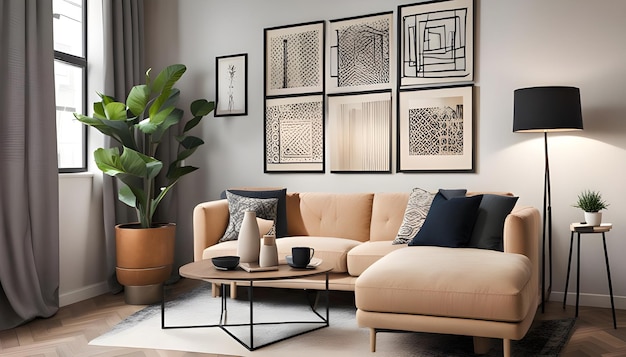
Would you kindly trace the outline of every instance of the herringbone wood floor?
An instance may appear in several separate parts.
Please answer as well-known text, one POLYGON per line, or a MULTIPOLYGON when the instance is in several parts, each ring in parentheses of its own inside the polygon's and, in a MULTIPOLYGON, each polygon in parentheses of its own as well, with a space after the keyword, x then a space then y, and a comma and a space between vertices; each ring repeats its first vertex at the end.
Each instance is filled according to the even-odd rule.
MULTIPOLYGON (((61 308, 55 316, 47 319, 38 319, 20 327, 0 332, 0 355, 4 357, 23 356, 124 356, 132 357, 151 356, 218 356, 194 353, 160 350, 89 346, 88 341, 104 333, 126 317, 143 308, 145 306, 125 305, 122 294, 114 295, 107 294, 61 308)), ((626 310, 617 310, 618 330, 613 329, 610 309, 581 307, 575 329, 571 338, 561 355, 565 357, 600 356, 610 357, 619 356, 626 356, 626 310)), ((536 319, 554 319, 574 316, 574 307, 570 306, 564 311, 559 302, 548 302, 545 313, 538 312, 536 319)), ((199 283, 192 280, 183 279, 174 286, 175 293, 187 291, 199 283)))

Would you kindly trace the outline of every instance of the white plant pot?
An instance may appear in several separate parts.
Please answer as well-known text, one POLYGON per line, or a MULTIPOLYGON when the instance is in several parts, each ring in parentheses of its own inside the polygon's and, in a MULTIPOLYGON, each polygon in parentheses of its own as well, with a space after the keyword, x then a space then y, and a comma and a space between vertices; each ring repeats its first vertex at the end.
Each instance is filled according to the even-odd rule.
POLYGON ((584 212, 584 214, 585 222, 589 225, 596 226, 600 226, 602 221, 602 212, 584 212))

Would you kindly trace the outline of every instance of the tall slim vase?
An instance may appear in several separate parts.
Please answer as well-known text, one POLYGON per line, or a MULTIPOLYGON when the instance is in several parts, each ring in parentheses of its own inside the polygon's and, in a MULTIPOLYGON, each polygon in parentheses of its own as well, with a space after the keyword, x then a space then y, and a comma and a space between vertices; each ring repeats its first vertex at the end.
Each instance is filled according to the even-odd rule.
POLYGON ((244 216, 238 237, 237 255, 240 257, 240 262, 245 263, 255 263, 259 261, 260 245, 260 234, 256 218, 256 214, 254 210, 248 210, 244 212, 244 216))

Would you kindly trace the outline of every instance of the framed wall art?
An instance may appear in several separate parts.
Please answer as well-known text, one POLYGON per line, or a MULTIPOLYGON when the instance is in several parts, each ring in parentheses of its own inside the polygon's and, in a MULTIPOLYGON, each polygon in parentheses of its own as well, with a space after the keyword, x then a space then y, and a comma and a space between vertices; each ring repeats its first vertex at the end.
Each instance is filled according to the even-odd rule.
POLYGON ((395 59, 391 50, 393 22, 393 12, 375 14, 329 21, 329 74, 326 82, 328 93, 339 92, 385 89, 390 88, 390 77, 393 72, 392 66, 395 66, 395 59))
POLYGON ((248 83, 247 54, 237 54, 226 56, 216 57, 216 106, 214 116, 234 116, 247 115, 247 91, 248 83))
POLYGON ((461 86, 431 89, 400 90, 398 101, 398 136, 397 140, 398 152, 397 172, 430 171, 473 172, 474 151, 473 134, 473 85, 461 86))
POLYGON ((392 123, 391 90, 377 92, 359 93, 332 94, 328 96, 328 127, 330 158, 330 172, 335 173, 391 173, 391 141, 392 123))
POLYGON ((473 27, 473 0, 441 0, 409 5, 402 5, 398 7, 398 46, 399 56, 398 65, 399 87, 457 82, 473 82, 473 27))
POLYGON ((325 21, 308 23, 264 29, 265 83, 265 96, 273 96, 322 92, 324 88, 324 57, 325 21))
POLYGON ((325 168, 324 153, 325 140, 324 133, 324 97, 321 93, 312 95, 296 96, 265 99, 265 159, 264 172, 324 172, 325 168))

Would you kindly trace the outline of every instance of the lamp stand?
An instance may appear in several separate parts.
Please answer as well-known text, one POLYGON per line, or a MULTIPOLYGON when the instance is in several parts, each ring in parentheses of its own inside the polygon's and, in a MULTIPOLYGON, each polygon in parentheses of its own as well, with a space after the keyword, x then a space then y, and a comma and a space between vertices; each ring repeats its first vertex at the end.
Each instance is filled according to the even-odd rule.
POLYGON ((541 282, 542 280, 541 303, 542 313, 545 312, 545 306, 546 298, 548 300, 551 292, 552 278, 552 222, 551 201, 550 178, 549 167, 548 148, 547 131, 544 131, 545 166, 543 214, 543 228, 542 251, 542 273, 541 282), (545 274, 546 266, 546 231, 547 229, 548 259, 549 265, 547 293, 547 298, 546 296, 546 278, 545 274))

